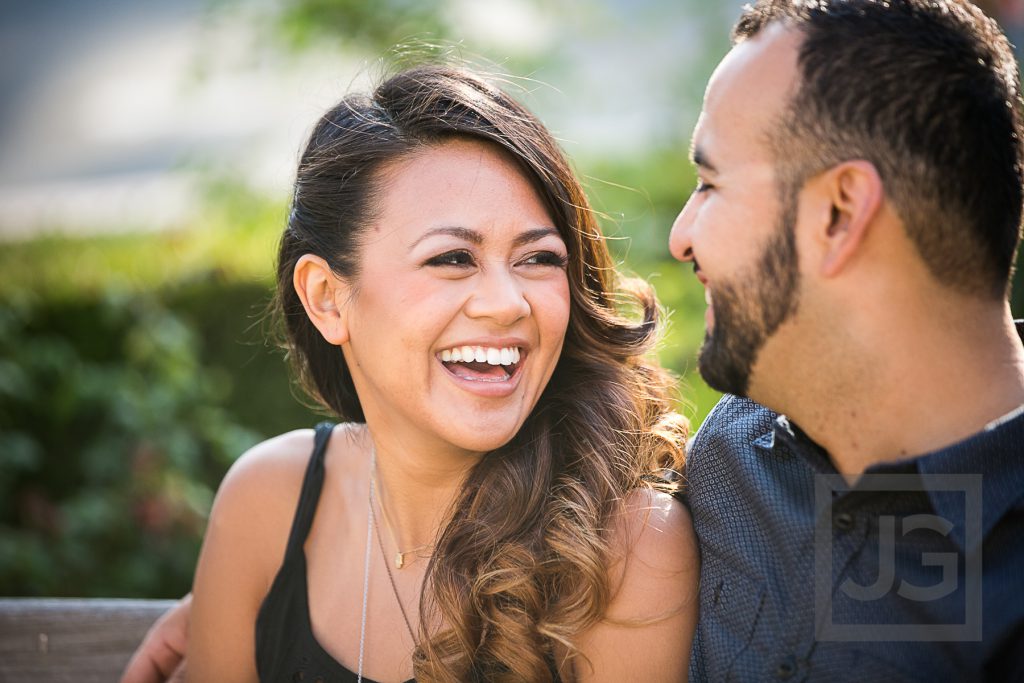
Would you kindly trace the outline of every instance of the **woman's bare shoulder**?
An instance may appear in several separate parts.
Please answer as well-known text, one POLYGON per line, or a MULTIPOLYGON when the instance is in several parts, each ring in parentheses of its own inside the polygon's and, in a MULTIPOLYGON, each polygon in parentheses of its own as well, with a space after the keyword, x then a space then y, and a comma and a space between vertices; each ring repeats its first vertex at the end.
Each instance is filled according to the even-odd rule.
POLYGON ((206 530, 193 585, 194 601, 188 649, 190 679, 224 680, 226 668, 236 677, 241 670, 253 676, 252 630, 260 608, 281 567, 306 468, 314 446, 314 431, 306 429, 286 433, 255 445, 239 457, 229 470, 218 490, 206 530))
MULTIPOLYGON (((211 524, 215 522, 228 524, 236 535, 250 529, 263 536, 278 539, 281 551, 296 510, 304 479, 314 448, 315 431, 311 429, 299 429, 279 435, 257 444, 242 454, 230 468, 219 488, 211 515, 211 524)), ((328 470, 333 468, 345 475, 351 460, 353 439, 359 432, 358 425, 341 424, 334 427, 326 456, 328 470)))
POLYGON ((217 491, 207 530, 207 541, 231 548, 238 558, 254 563, 263 576, 272 576, 283 558, 285 546, 300 494, 304 475, 314 444, 314 430, 302 429, 282 434, 257 444, 241 455, 230 468, 217 491))
POLYGON ((659 560, 655 564, 682 569, 698 558, 699 552, 689 510, 669 493, 647 488, 632 491, 626 498, 615 538, 625 552, 631 555, 639 555, 646 560, 659 560))
POLYGON ((313 447, 313 430, 304 429, 293 431, 268 439, 253 446, 236 459, 225 476, 218 490, 214 512, 219 512, 218 508, 238 508, 252 512, 254 503, 261 508, 278 501, 298 496, 304 471, 313 447))
POLYGON ((686 680, 686 658, 679 655, 690 650, 698 610, 699 551, 688 510, 669 494, 651 489, 637 489, 627 495, 612 526, 609 541, 612 557, 608 577, 612 596, 601 619, 578 637, 579 656, 573 661, 578 680, 590 682, 629 680, 652 680, 667 681, 686 680), (637 652, 645 652, 644 658, 632 656, 637 652))
POLYGON ((242 454, 230 468, 221 486, 222 491, 225 487, 250 489, 269 486, 276 488, 297 478, 300 483, 314 445, 314 429, 298 429, 270 438, 255 445, 242 454))
POLYGON ((670 494, 650 489, 637 489, 627 496, 611 539, 612 552, 618 561, 613 565, 610 576, 615 593, 611 612, 619 618, 648 618, 672 603, 671 608, 679 608, 693 600, 696 581, 699 571, 700 553, 689 510, 670 494), (662 590, 652 590, 656 585, 662 590))

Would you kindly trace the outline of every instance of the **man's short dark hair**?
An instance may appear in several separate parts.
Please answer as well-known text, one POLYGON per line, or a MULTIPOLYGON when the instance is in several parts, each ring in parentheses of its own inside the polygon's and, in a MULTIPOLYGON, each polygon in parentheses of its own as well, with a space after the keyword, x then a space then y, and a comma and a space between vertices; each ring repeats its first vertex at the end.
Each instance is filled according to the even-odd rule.
POLYGON ((751 37, 776 21, 799 30, 803 38, 799 51, 799 84, 781 119, 773 125, 768 140, 777 151, 780 191, 794 193, 809 177, 847 159, 865 159, 876 165, 888 198, 933 275, 964 294, 1006 297, 1020 234, 1022 203, 1022 163, 1021 120, 1018 67, 1010 46, 997 24, 966 0, 762 0, 746 7, 732 34, 735 43, 751 37))

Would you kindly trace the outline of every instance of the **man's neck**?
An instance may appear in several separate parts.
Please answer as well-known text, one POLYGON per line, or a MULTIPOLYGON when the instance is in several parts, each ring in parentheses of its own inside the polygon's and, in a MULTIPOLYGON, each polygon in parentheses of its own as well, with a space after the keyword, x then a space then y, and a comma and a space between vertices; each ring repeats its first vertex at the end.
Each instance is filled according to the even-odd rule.
POLYGON ((924 318, 900 330, 885 334, 874 343, 857 344, 818 363, 806 363, 786 383, 788 390, 771 392, 763 398, 766 406, 785 414, 828 452, 839 473, 854 478, 876 463, 894 461, 928 453, 958 442, 984 429, 988 424, 1024 404, 1024 351, 1007 309, 1001 314, 980 315, 952 330, 938 318, 924 318))

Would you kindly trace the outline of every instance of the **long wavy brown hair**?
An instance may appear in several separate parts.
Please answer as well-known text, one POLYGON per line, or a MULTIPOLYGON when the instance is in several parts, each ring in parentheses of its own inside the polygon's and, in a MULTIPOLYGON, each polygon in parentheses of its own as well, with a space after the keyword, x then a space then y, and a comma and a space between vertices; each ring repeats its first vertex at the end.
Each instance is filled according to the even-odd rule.
POLYGON ((550 681, 557 677, 556 648, 572 654, 576 636, 603 616, 612 595, 607 569, 613 561, 608 535, 628 493, 643 487, 673 488, 662 472, 681 469, 687 422, 673 410, 674 380, 649 357, 659 329, 657 303, 648 284, 619 277, 579 181, 550 133, 527 109, 476 74, 446 64, 411 68, 387 79, 369 95, 349 95, 319 120, 300 159, 290 215, 280 244, 277 304, 285 323, 286 346, 303 384, 315 399, 345 420, 364 421, 363 413, 340 349, 326 342, 307 317, 291 282, 295 263, 306 252, 323 257, 339 276, 358 282, 360 241, 377 210, 384 167, 416 151, 458 138, 487 142, 512 157, 540 195, 568 248, 567 273, 571 298, 569 324, 561 356, 548 386, 515 438, 482 458, 467 478, 436 543, 421 595, 421 640, 414 654, 414 673, 419 681, 550 681))

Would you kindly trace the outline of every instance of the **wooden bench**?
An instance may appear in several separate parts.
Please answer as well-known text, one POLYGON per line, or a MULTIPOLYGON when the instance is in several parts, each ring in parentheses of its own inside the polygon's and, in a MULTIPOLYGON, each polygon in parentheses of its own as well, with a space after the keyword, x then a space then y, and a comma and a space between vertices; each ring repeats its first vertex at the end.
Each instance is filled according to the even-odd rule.
POLYGON ((0 683, 116 683, 131 655, 155 620, 176 602, 171 600, 94 599, 6 599, 0 599, 0 683))

